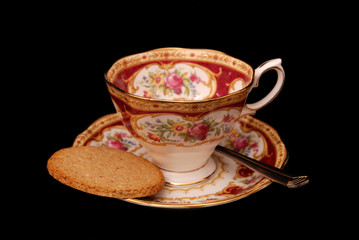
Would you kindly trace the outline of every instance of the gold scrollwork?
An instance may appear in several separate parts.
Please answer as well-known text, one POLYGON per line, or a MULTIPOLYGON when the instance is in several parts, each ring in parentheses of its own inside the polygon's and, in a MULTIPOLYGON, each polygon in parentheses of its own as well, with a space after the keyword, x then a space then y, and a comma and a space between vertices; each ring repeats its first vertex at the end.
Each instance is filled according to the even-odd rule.
POLYGON ((241 89, 236 89, 235 85, 237 82, 241 82, 242 84, 242 89, 245 85, 245 81, 241 78, 237 78, 235 79, 230 83, 226 83, 227 86, 229 86, 228 93, 229 93, 240 90, 241 89))
POLYGON ((150 99, 127 93, 120 91, 110 84, 107 84, 108 88, 111 95, 129 106, 140 111, 153 112, 169 112, 188 113, 190 114, 207 112, 224 107, 233 105, 239 103, 244 102, 248 94, 248 90, 241 91, 237 92, 221 97, 214 98, 200 101, 168 101, 164 100, 150 99))
POLYGON ((122 58, 115 62, 108 72, 107 76, 109 80, 113 80, 117 75, 119 71, 141 64, 156 61, 171 61, 187 59, 187 60, 194 61, 198 60, 213 63, 220 64, 235 70, 241 72, 250 77, 252 77, 253 73, 253 69, 249 65, 242 61, 238 59, 232 57, 222 52, 214 50, 204 49, 196 49, 174 48, 161 48, 142 53, 132 55, 122 58))

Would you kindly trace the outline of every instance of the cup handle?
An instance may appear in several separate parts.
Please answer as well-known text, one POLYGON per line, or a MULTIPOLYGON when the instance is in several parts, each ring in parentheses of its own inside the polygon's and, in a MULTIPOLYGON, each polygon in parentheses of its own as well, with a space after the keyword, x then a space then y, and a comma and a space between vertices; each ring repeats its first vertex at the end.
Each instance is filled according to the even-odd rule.
POLYGON ((275 70, 277 73, 277 80, 275 85, 273 89, 262 99, 254 103, 252 103, 246 104, 242 111, 242 115, 251 114, 255 114, 256 111, 270 103, 278 95, 282 88, 284 83, 285 77, 285 73, 283 68, 281 64, 282 62, 283 61, 279 58, 275 59, 273 59, 266 62, 262 64, 257 68, 255 70, 253 82, 251 89, 248 91, 251 91, 254 87, 258 87, 260 77, 266 72, 270 70, 275 70))

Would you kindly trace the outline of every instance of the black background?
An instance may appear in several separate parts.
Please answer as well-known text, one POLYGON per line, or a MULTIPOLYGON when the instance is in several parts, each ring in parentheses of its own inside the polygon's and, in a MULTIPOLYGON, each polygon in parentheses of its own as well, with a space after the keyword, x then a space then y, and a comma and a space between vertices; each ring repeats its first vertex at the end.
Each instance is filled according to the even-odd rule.
MULTIPOLYGON (((158 233, 163 229, 173 230, 174 235, 192 230, 205 231, 216 231, 223 234, 238 233, 252 227, 272 236, 282 231, 293 231, 297 235, 308 236, 314 230, 319 231, 317 223, 329 218, 335 213, 324 204, 329 198, 322 187, 321 169, 319 162, 326 159, 322 144, 326 136, 323 119, 329 114, 323 96, 327 79, 317 69, 334 51, 327 52, 328 25, 320 19, 314 19, 315 11, 306 9, 298 12, 292 7, 284 11, 263 11, 262 18, 242 15, 240 10, 231 10, 231 6, 204 11, 199 4, 193 3, 193 8, 182 12, 182 18, 176 18, 174 14, 161 15, 151 14, 147 11, 124 15, 129 9, 118 9, 117 14, 94 15, 90 12, 78 18, 77 14, 81 9, 69 10, 53 15, 48 11, 30 23, 24 22, 26 28, 34 30, 26 41, 20 40, 21 49, 26 50, 26 54, 19 55, 18 59, 32 65, 20 74, 20 92, 22 118, 17 118, 18 123, 30 127, 26 129, 27 143, 23 151, 31 154, 31 160, 23 161, 23 169, 29 174, 22 183, 32 194, 19 194, 25 199, 23 221, 30 221, 37 215, 42 220, 38 224, 53 223, 53 230, 75 229, 79 223, 86 223, 87 231, 106 231, 98 226, 105 226, 106 230, 125 231, 125 224, 149 228, 145 231, 132 232, 133 234, 158 233), (267 60, 281 57, 286 75, 286 80, 282 91, 274 101, 256 113, 255 117, 275 127, 291 155, 285 169, 290 173, 310 176, 311 182, 302 188, 290 189, 274 184, 248 197, 229 204, 201 209, 179 210, 160 209, 139 206, 119 200, 92 195, 75 190, 56 181, 47 173, 46 164, 51 155, 59 149, 71 146, 75 138, 98 118, 115 111, 106 88, 103 75, 117 59, 129 55, 162 47, 205 48, 219 50, 246 62, 255 68, 267 60), (51 19, 50 24, 46 24, 47 19, 51 19), (138 18, 139 14, 147 17, 138 18)), ((251 92, 247 102, 254 102, 264 96, 275 84, 276 72, 267 72, 261 79, 259 86, 251 92)))

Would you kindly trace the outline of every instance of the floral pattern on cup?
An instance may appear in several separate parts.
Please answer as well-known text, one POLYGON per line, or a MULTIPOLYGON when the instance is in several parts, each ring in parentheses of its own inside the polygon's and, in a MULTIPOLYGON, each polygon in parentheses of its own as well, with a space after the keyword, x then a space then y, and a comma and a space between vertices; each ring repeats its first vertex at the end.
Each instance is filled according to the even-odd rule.
POLYGON ((239 110, 229 110, 231 111, 223 110, 219 111, 214 114, 210 114, 199 121, 194 122, 186 120, 179 116, 175 115, 161 115, 154 118, 142 118, 137 121, 140 130, 138 134, 147 141, 149 141, 154 144, 166 144, 168 143, 189 145, 200 144, 204 142, 221 139, 230 132, 235 121, 238 117, 239 110))
POLYGON ((160 99, 183 100, 195 100, 204 99, 212 97, 216 89, 216 81, 213 73, 201 66, 190 63, 180 63, 176 64, 172 64, 168 65, 164 64, 155 64, 148 66, 138 72, 133 81, 130 85, 129 92, 148 98, 160 99))

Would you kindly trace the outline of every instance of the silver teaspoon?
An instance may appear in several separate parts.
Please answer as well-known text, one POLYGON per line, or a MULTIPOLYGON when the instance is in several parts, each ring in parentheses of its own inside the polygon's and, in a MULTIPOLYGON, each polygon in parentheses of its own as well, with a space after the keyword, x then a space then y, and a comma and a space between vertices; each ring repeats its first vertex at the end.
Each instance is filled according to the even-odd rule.
MULTIPOLYGON (((297 188, 303 186, 309 182, 308 176, 293 176, 280 169, 274 167, 251 158, 226 148, 222 146, 217 146, 215 150, 222 154, 238 161, 247 167, 251 169, 260 173, 273 181, 288 187, 289 188, 297 188)), ((288 159, 288 153, 287 156, 288 159)))

